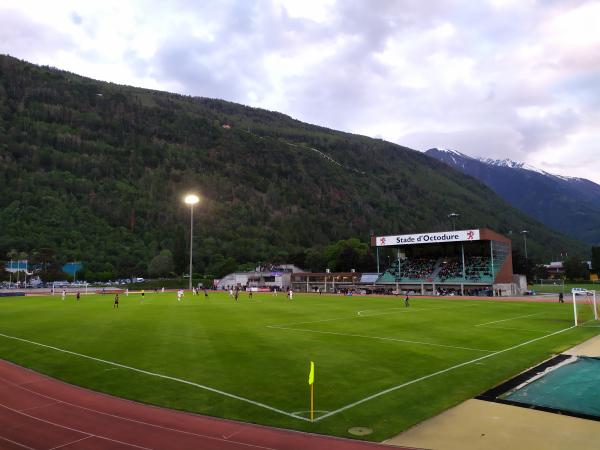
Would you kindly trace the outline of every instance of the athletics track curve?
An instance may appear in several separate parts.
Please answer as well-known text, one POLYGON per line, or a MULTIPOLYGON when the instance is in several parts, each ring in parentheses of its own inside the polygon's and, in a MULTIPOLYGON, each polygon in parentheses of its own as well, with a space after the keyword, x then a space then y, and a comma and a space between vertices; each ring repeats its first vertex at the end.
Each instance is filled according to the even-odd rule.
POLYGON ((0 450, 134 450, 190 449, 231 450, 304 450, 316 449, 339 450, 369 450, 399 448, 378 444, 305 433, 220 419, 146 405, 80 388, 48 377, 0 359, 0 450))

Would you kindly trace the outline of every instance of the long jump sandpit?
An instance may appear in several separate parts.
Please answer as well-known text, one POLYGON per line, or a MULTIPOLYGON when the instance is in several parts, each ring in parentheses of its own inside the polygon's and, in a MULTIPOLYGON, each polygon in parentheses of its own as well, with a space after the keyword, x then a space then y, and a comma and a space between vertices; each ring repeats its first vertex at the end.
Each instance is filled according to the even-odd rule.
MULTIPOLYGON (((600 421, 586 419, 477 399, 470 399, 449 410, 419 424, 385 442, 385 444, 435 450, 495 450, 499 449, 522 450, 568 450, 572 449, 585 450, 594 450, 600 448, 600 421)), ((600 357, 600 335, 589 340, 565 352, 566 355, 600 357)))

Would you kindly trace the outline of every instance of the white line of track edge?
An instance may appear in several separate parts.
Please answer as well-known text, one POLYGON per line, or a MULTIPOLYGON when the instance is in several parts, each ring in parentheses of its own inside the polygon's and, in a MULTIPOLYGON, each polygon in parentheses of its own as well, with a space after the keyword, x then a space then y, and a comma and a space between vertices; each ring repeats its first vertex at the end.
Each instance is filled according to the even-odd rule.
POLYGON ((140 373, 189 385, 244 402, 290 417, 305 421, 310 421, 309 419, 296 415, 262 403, 204 385, 170 376, 152 372, 110 361, 82 354, 64 349, 21 338, 0 333, 0 336, 10 339, 16 340, 43 347, 80 357, 110 365, 126 369, 140 373))
POLYGON ((543 336, 542 336, 490 354, 441 370, 401 384, 379 392, 342 407, 329 413, 323 415, 315 419, 315 422, 317 422, 354 407, 371 400, 397 390, 424 380, 440 375, 461 367, 471 364, 476 363, 480 361, 497 355, 529 344, 564 332, 575 328, 575 325, 543 336))

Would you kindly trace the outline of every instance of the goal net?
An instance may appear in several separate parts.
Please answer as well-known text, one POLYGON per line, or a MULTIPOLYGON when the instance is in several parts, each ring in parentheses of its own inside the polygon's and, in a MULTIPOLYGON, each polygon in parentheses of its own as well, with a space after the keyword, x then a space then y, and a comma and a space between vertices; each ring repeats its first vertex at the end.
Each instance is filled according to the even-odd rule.
POLYGON ((574 313, 574 320, 575 326, 582 325, 592 321, 598 320, 599 315, 598 306, 596 299, 596 291, 586 291, 579 293, 572 293, 572 297, 574 313))

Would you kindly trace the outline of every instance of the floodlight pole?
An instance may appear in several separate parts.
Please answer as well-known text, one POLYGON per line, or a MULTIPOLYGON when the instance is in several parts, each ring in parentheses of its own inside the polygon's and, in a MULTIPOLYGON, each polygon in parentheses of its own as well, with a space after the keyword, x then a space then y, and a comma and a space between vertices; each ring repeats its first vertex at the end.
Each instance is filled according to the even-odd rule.
POLYGON ((529 231, 527 230, 523 230, 522 229, 521 234, 523 234, 524 240, 524 249, 525 257, 526 261, 528 259, 527 246, 527 242, 526 238, 527 234, 529 231))
POLYGON ((190 242, 189 275, 189 289, 191 292, 192 288, 192 276, 193 254, 193 215, 194 205, 190 203, 190 242))
POLYGON ((460 216, 460 214, 453 212, 449 214, 448 213, 448 218, 450 218, 452 219, 453 227, 453 231, 457 230, 456 229, 456 218, 460 216))
POLYGON ((184 202, 190 205, 190 246, 189 269, 189 290, 192 291, 192 275, 193 253, 193 215, 194 205, 199 202, 199 196, 192 194, 185 196, 184 202))

